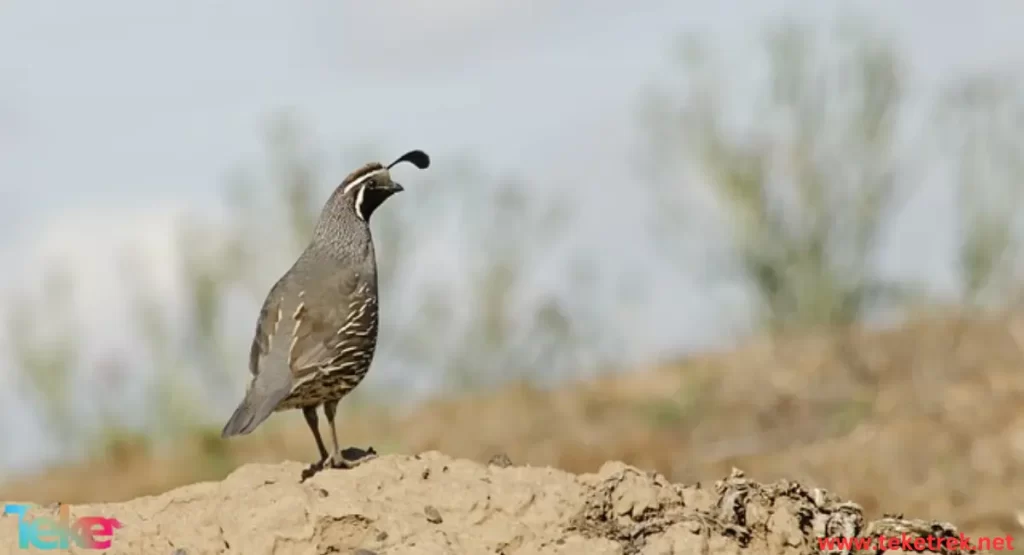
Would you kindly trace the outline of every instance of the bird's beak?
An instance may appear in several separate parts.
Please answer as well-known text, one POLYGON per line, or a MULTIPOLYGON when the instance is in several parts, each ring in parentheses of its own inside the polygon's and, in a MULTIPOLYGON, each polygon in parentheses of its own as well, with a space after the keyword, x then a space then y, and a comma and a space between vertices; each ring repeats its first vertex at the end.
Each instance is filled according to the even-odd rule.
POLYGON ((393 193, 396 193, 401 192, 405 190, 403 186, 397 182, 393 182, 392 185, 392 189, 393 193))

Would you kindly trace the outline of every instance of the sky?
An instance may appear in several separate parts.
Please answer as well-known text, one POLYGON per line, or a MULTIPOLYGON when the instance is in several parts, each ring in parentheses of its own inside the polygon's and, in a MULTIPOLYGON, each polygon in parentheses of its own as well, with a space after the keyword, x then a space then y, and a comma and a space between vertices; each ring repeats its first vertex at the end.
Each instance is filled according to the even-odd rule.
MULTIPOLYGON (((94 332, 103 341, 115 341, 129 324, 113 315, 124 298, 114 278, 117 249, 129 244, 143 253, 160 289, 174 296, 172 227, 180 210, 217 204, 226 175, 236 166, 260 162, 268 117, 283 111, 297 116, 320 147, 339 149, 371 140, 395 152, 420 147, 433 153, 436 168, 458 153, 469 153, 489 168, 545 178, 542 185, 570 189, 584 212, 576 233, 628 256, 608 263, 644 268, 650 275, 651 302, 632 318, 630 345, 639 356, 709 344, 716 339, 715 308, 662 271, 639 229, 640 209, 626 197, 638 173, 631 154, 638 146, 637 102, 646 85, 669 71, 674 41, 684 31, 700 31, 737 59, 737 76, 751 63, 752 40, 765 24, 787 15, 825 28, 854 14, 890 33, 909 60, 914 86, 923 91, 960 72, 1000 67, 1022 68, 1024 4, 1010 0, 970 3, 953 0, 928 2, 859 1, 842 3, 763 1, 461 0, 355 2, 350 0, 234 0, 151 3, 117 0, 57 4, 27 0, 0 2, 0 257, 8 271, 0 273, 0 293, 12 294, 35 282, 51 260, 67 261, 80 284, 82 310, 107 316, 94 332)), ((0 362, 0 385, 6 380, 5 420, 23 446, 0 464, 21 468, 46 455, 46 447, 33 438, 33 417, 12 391, 10 369, 0 362)), ((949 281, 939 249, 926 246, 891 263, 949 281)), ((949 209, 947 200, 926 194, 917 209, 923 219, 949 209)))

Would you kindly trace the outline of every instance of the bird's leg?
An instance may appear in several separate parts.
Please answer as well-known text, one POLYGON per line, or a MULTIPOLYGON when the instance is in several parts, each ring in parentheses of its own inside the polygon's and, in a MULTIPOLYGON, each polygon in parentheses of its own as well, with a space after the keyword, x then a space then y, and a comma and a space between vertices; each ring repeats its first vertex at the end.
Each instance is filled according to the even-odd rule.
POLYGON ((338 400, 324 402, 323 408, 324 413, 329 423, 332 438, 333 448, 333 452, 336 457, 340 450, 337 435, 335 421, 336 412, 338 400))
POLYGON ((310 406, 303 409, 304 416, 308 424, 316 442, 321 459, 319 463, 323 463, 329 456, 326 448, 322 439, 318 424, 318 417, 315 406, 310 406))
POLYGON ((314 437, 320 454, 320 462, 314 463, 303 472, 302 476, 303 480, 311 476, 323 468, 329 457, 327 450, 323 442, 318 425, 318 416, 316 412, 316 406, 303 407, 303 413, 306 421, 314 437))
POLYGON ((324 413, 328 420, 331 429, 334 451, 330 458, 330 466, 343 469, 350 469, 376 458, 376 452, 371 446, 366 450, 362 450, 354 447, 349 449, 341 450, 337 438, 335 418, 338 400, 325 402, 324 405, 324 413))

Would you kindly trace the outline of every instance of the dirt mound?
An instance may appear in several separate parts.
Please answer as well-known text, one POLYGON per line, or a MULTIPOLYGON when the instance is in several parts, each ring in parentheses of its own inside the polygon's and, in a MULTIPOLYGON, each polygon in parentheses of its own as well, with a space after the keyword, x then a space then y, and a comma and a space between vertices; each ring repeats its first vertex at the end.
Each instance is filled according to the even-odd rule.
MULTIPOLYGON (((218 554, 270 555, 359 554, 363 555, 432 554, 601 554, 753 553, 778 554, 819 553, 818 536, 910 535, 959 536, 951 524, 890 518, 867 522, 857 504, 845 503, 821 489, 809 490, 786 480, 765 486, 749 480, 739 471, 711 486, 672 484, 659 474, 647 473, 619 462, 606 463, 596 474, 576 475, 550 468, 516 467, 500 456, 487 465, 430 452, 419 456, 385 456, 354 469, 325 471, 300 484, 301 463, 243 465, 221 482, 198 483, 158 495, 121 503, 73 506, 70 521, 82 516, 107 516, 121 521, 107 554, 183 555, 218 554)), ((34 552, 17 550, 18 515, 0 517, 0 545, 19 553, 34 552)), ((28 516, 39 517, 52 509, 36 508, 28 516)), ((94 552, 72 548, 71 553, 94 552)))

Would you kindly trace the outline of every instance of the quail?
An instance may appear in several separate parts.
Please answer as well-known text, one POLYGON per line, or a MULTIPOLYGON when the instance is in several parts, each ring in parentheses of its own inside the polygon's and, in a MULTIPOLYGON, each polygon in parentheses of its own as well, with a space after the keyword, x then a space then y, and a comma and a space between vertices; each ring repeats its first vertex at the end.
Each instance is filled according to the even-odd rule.
POLYGON ((249 368, 252 375, 243 399, 223 428, 222 437, 249 434, 273 413, 291 409, 301 409, 319 450, 320 460, 303 472, 303 479, 328 465, 335 467, 350 467, 373 457, 372 447, 361 460, 351 462, 339 448, 334 417, 339 401, 360 384, 369 369, 376 348, 379 320, 378 287, 375 253, 369 225, 371 215, 386 200, 404 188, 391 177, 389 170, 399 163, 408 162, 420 169, 428 168, 431 160, 422 150, 412 150, 385 167, 379 163, 368 163, 348 175, 330 196, 320 214, 309 243, 293 265, 271 288, 260 310, 250 351, 249 368), (321 437, 316 409, 321 406, 330 426, 334 451, 329 454, 321 437))

